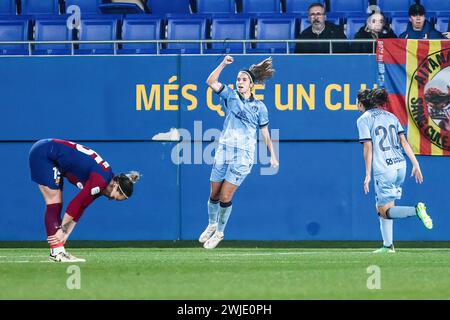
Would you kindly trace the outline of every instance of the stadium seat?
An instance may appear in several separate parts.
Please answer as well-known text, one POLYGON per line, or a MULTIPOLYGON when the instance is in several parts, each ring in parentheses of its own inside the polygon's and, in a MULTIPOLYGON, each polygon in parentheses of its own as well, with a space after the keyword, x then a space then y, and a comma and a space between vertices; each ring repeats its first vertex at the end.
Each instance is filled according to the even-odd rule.
POLYGON ((446 0, 445 1, 441 0, 421 0, 420 2, 425 8, 427 12, 441 12, 439 13, 445 12, 450 13, 450 1, 446 0))
MULTIPOLYGON (((41 19, 35 20, 35 37, 34 37, 36 41, 69 41, 73 40, 73 32, 67 28, 67 16, 62 16, 59 18, 41 19)), ((36 55, 67 55, 71 54, 71 44, 36 44, 32 53, 36 55)))
POLYGON ((147 6, 148 6, 152 14, 157 14, 180 13, 189 13, 191 12, 189 4, 189 0, 169 0, 171 1, 163 0, 164 1, 158 0, 148 0, 147 2, 147 6))
POLYGON ((82 15, 87 13, 88 14, 96 14, 100 13, 99 6, 101 3, 102 5, 102 0, 65 0, 65 5, 64 10, 66 11, 68 7, 72 5, 76 5, 80 7, 81 13, 82 15))
POLYGON ((406 31, 409 20, 409 17, 405 16, 406 17, 393 17, 391 23, 391 28, 397 36, 400 36, 400 34, 406 31))
MULTIPOLYGON (((167 40, 204 40, 206 37, 206 19, 200 18, 193 18, 189 19, 181 18, 169 18, 167 22, 167 40)), ((161 49, 161 53, 201 53, 201 47, 200 43, 179 42, 181 43, 168 43, 165 49, 161 49)))
MULTIPOLYGON (((5 20, 0 20, 0 41, 29 41, 28 33, 29 35, 29 24, 28 20, 18 17, 17 18, 5 20)), ((18 44, 20 45, 12 44, 0 44, 0 55, 28 55, 28 44, 18 44)))
POLYGON ((344 30, 348 39, 354 39, 355 34, 359 31, 360 28, 366 24, 367 18, 362 16, 360 17, 349 17, 347 20, 346 26, 345 30, 344 30))
MULTIPOLYGON (((224 40, 219 43, 212 43, 210 49, 206 49, 204 53, 243 53, 243 44, 235 42, 231 43, 225 40, 247 40, 251 38, 251 18, 216 18, 212 20, 211 35, 212 40, 224 40)), ((246 49, 250 48, 250 43, 246 43, 246 49)))
POLYGON ((320 3, 324 3, 326 1, 319 1, 321 0, 316 1, 306 0, 285 0, 286 12, 287 13, 296 13, 307 14, 309 6, 314 2, 320 3))
MULTIPOLYGON (((99 17, 95 18, 89 17, 91 18, 81 20, 81 29, 79 37, 79 40, 84 41, 97 41, 116 40, 117 36, 117 20, 113 18, 99 17)), ((114 54, 114 44, 110 43, 105 44, 101 43, 100 44, 96 43, 97 44, 79 44, 79 49, 75 50, 77 54, 114 54)))
POLYGON ((450 30, 449 22, 450 18, 450 17, 438 17, 437 20, 436 25, 436 29, 441 32, 449 32, 450 30))
POLYGON ((359 13, 363 14, 366 13, 368 6, 368 0, 332 0, 330 4, 329 12, 339 12, 347 14, 350 13, 359 13))
POLYGON ((236 12, 235 0, 197 0, 197 12, 200 13, 230 13, 232 14, 236 12))
POLYGON ((145 9, 143 9, 136 4, 135 3, 121 2, 115 2, 113 3, 109 3, 101 4, 99 5, 99 9, 102 14, 143 14, 145 13, 145 9))
POLYGON ((398 12, 401 13, 407 13, 409 8, 411 4, 415 3, 415 0, 394 0, 396 1, 390 0, 377 0, 377 4, 382 12, 389 14, 398 12))
POLYGON ((17 14, 16 0, 1 0, 0 3, 0 15, 13 15, 17 14))
POLYGON ((279 13, 281 12, 280 1, 281 0, 241 0, 242 2, 242 13, 279 13))
MULTIPOLYGON (((131 15, 126 17, 123 21, 121 37, 122 40, 157 40, 161 39, 161 19, 146 15, 131 15)), ((157 54, 157 43, 124 43, 118 51, 119 54, 157 54)))
POLYGON ((21 0, 22 15, 23 14, 28 15, 51 14, 59 14, 59 0, 21 0))
MULTIPOLYGON (((281 18, 277 19, 263 18, 259 18, 257 21, 257 32, 256 39, 261 40, 294 40, 295 36, 296 20, 292 18, 281 18)), ((266 42, 262 43, 255 43, 255 48, 248 51, 254 53, 287 53, 287 48, 286 43, 282 42, 266 42)), ((295 48, 295 43, 293 42, 289 44, 290 52, 294 52, 295 48)))
MULTIPOLYGON (((308 17, 304 17, 301 19, 300 26, 300 32, 304 31, 307 28, 311 25, 309 20, 308 17)), ((341 24, 341 21, 339 17, 338 16, 330 17, 327 14, 327 19, 326 21, 334 24, 338 26, 341 24)))

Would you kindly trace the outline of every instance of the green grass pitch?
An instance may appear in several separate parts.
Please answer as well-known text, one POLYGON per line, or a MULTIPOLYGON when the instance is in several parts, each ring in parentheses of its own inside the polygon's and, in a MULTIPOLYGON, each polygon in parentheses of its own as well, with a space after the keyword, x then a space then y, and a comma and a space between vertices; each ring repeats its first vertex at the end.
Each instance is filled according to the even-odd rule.
POLYGON ((230 245, 226 241, 214 250, 206 250, 192 241, 182 245, 171 245, 164 247, 148 247, 144 245, 135 247, 91 248, 71 248, 70 252, 88 261, 84 263, 78 263, 80 289, 68 289, 67 284, 75 274, 69 264, 47 262, 48 248, 0 248, 0 299, 159 299, 170 300, 217 299, 274 299, 278 300, 301 299, 450 299, 450 251, 449 247, 419 248, 397 248, 397 253, 386 255, 370 254, 374 247, 344 248, 321 248, 288 246, 283 247, 244 245, 230 245), (379 268, 379 277, 375 280, 374 268, 379 268), (380 286, 369 290, 368 283, 372 286, 380 286))

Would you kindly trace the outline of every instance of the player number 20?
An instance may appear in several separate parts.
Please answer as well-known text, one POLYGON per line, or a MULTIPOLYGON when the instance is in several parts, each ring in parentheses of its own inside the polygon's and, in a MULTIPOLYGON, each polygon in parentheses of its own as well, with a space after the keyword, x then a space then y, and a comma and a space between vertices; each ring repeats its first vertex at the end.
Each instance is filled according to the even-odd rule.
POLYGON ((377 136, 381 135, 381 138, 379 142, 379 147, 382 152, 387 151, 391 149, 391 147, 397 149, 399 148, 398 134, 396 128, 396 126, 392 125, 390 125, 387 130, 384 126, 379 126, 375 129, 375 133, 377 136), (388 145, 385 145, 386 140, 388 140, 388 145))

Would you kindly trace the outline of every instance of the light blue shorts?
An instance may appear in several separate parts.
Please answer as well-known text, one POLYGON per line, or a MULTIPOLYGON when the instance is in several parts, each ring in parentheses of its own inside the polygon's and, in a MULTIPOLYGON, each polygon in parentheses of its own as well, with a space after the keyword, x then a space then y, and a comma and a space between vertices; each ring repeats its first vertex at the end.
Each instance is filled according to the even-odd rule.
POLYGON ((382 206, 397 199, 400 199, 402 194, 402 186, 405 179, 406 167, 392 170, 374 176, 374 186, 376 197, 375 196, 377 206, 382 206))
POLYGON ((210 179, 211 182, 221 182, 225 180, 239 187, 246 177, 251 171, 253 164, 253 155, 250 151, 226 146, 221 144, 219 144, 216 150, 213 168, 212 169, 210 179))

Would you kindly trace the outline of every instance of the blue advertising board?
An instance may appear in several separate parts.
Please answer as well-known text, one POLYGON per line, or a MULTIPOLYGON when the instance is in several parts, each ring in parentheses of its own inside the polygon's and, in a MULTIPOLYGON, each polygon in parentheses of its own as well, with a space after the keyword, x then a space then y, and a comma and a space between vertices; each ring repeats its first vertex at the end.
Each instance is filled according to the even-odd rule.
MULTIPOLYGON (((31 182, 28 161, 28 152, 35 140, 52 137, 78 141, 99 152, 111 165, 116 173, 137 170, 144 174, 131 199, 120 203, 100 199, 87 209, 71 238, 90 240, 196 240, 208 222, 206 204, 209 194, 209 178, 216 142, 224 119, 218 97, 207 87, 205 80, 224 57, 220 56, 200 56, 78 57, 5 57, 0 59, 0 93, 1 97, 0 160, 4 169, 0 186, 0 240, 45 240, 44 216, 45 204, 35 183, 31 182), (169 132, 181 134, 182 142, 170 141, 169 132)), ((274 55, 273 62, 277 73, 262 87, 258 87, 254 94, 268 106, 271 132, 280 161, 278 170, 270 170, 265 145, 258 145, 257 163, 233 199, 233 211, 226 232, 226 240, 380 240, 378 218, 375 212, 373 187, 367 196, 363 193, 364 166, 362 147, 357 141, 356 119, 360 116, 355 104, 356 92, 361 88, 374 86, 376 82, 376 65, 374 55, 274 55)), ((450 205, 447 201, 450 157, 418 157, 426 181, 419 186, 410 178, 406 179, 401 205, 413 205, 418 201, 426 202, 436 226, 428 232, 415 217, 396 222, 395 234, 396 240, 450 240, 450 205)), ((238 55, 233 63, 223 71, 219 81, 233 86, 238 71, 267 57, 263 55, 238 55)), ((66 183, 63 200, 65 208, 78 190, 66 183)))

